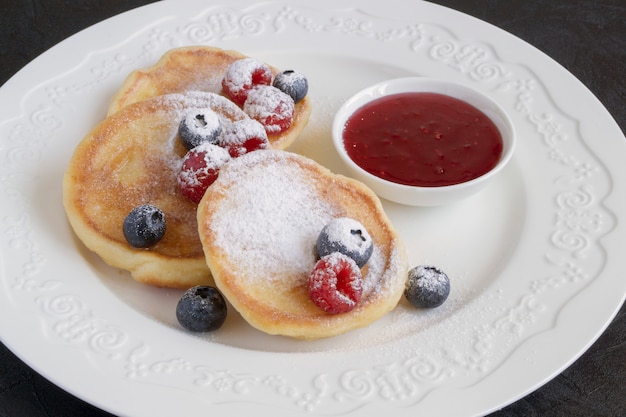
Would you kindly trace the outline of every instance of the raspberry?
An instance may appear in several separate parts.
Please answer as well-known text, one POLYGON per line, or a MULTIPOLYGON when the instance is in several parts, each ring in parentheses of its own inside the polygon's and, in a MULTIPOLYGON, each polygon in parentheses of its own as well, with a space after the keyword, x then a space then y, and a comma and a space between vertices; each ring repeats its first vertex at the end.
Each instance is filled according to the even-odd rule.
POLYGON ((272 75, 270 68, 265 64, 260 61, 253 58, 243 58, 235 61, 228 67, 222 80, 222 88, 226 95, 234 102, 240 106, 242 106, 246 100, 249 91, 256 85, 268 85, 271 83, 272 75))
POLYGON ((321 258, 314 267, 309 277, 308 285, 309 295, 310 299, 321 309, 330 314, 336 314, 348 312, 355 308, 362 296, 362 278, 360 270, 354 261, 349 257, 338 252, 334 252, 321 258))
POLYGON ((253 151, 261 149, 267 149, 269 146, 267 135, 263 126, 258 122, 252 119, 244 119, 225 126, 219 144, 229 152, 230 156, 234 158, 253 151))
POLYGON ((199 203, 208 187, 213 183, 218 176, 220 167, 230 160, 230 156, 227 151, 219 146, 205 142, 187 152, 183 160, 182 166, 178 176, 178 183, 182 193, 194 203, 199 203))
POLYGON ((275 87, 271 86, 258 86, 249 91, 248 97, 243 106, 243 110, 247 115, 261 123, 265 128, 268 134, 278 134, 283 132, 291 126, 294 117, 295 105, 293 99, 287 94, 275 87))

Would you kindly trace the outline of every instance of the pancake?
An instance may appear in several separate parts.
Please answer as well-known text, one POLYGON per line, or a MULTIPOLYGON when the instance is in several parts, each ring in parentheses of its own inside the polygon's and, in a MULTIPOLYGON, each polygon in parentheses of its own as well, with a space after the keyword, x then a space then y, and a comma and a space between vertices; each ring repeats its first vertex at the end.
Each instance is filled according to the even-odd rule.
POLYGON ((198 227, 207 262, 212 272, 216 285, 233 306, 253 327, 270 334, 277 334, 303 339, 314 339, 336 335, 371 323, 395 307, 403 294, 408 270, 405 249, 375 194, 360 182, 335 174, 308 158, 285 151, 268 150, 249 153, 224 165, 218 178, 208 189, 198 207, 198 227), (315 241, 323 227, 336 217, 350 217, 364 225, 374 243, 373 255, 363 269, 363 296, 357 307, 347 313, 327 314, 309 299, 307 285, 309 275, 316 261, 315 241))
POLYGON ((87 247, 102 257, 105 262, 115 267, 128 270, 137 281, 162 287, 185 288, 202 284, 212 284, 211 274, 205 260, 198 232, 196 217, 197 205, 188 200, 179 190, 177 178, 186 149, 178 138, 178 126, 187 109, 208 107, 215 111, 224 124, 246 119, 247 115, 232 102, 217 94, 195 92, 183 94, 171 94, 148 99, 126 106, 97 125, 78 145, 71 159, 63 180, 63 202, 68 219, 76 234, 87 247), (152 204, 160 208, 165 214, 167 225, 164 237, 153 247, 146 249, 132 248, 123 235, 123 221, 132 208, 142 204, 152 204))
MULTIPOLYGON (((108 111, 110 115, 131 104, 152 97, 172 93, 178 93, 196 90, 223 94, 221 83, 223 77, 229 65, 236 60, 248 57, 238 52, 207 46, 189 46, 170 50, 164 54, 156 64, 148 68, 134 71, 130 74, 112 99, 108 111)), ((290 128, 279 134, 268 134, 270 145, 273 149, 286 149, 300 134, 308 122, 311 112, 310 98, 306 97, 301 101, 296 103, 293 122, 290 128)), ((275 68, 268 64, 274 75, 278 73, 280 69, 275 68)))

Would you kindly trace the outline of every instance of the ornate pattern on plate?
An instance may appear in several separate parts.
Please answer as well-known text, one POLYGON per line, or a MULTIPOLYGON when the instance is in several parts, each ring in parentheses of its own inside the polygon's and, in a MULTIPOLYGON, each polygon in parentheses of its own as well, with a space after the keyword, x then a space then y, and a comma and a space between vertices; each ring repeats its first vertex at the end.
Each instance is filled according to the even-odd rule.
POLYGON ((85 79, 77 79, 69 72, 45 87, 46 99, 25 103, 25 116, 0 127, 9 132, 0 149, 0 183, 3 202, 10 201, 11 207, 0 220, 4 258, 13 265, 2 278, 15 298, 31 300, 39 306, 42 320, 53 334, 66 345, 83 348, 86 355, 105 359, 103 365, 133 381, 181 387, 204 394, 208 391, 220 402, 244 398, 269 404, 284 403, 306 412, 322 410, 349 411, 375 400, 402 406, 416 403, 429 391, 462 374, 482 377, 497 368, 504 358, 495 354, 495 346, 511 354, 524 337, 546 326, 541 315, 556 314, 545 301, 549 297, 559 299, 559 308, 600 272, 604 260, 600 237, 614 229, 614 221, 602 206, 604 173, 582 142, 575 123, 551 104, 545 89, 529 69, 502 62, 488 44, 468 43, 431 23, 402 23, 375 17, 357 10, 346 10, 331 17, 314 9, 263 5, 252 9, 210 8, 193 21, 172 21, 133 39, 143 43, 136 54, 125 54, 108 51, 92 54, 91 61, 102 55, 106 57, 94 65, 85 79), (64 128, 64 109, 77 96, 93 91, 112 75, 129 70, 171 47, 194 43, 216 43, 227 39, 283 34, 291 31, 322 32, 358 38, 364 41, 404 44, 410 52, 428 58, 431 63, 452 69, 471 82, 489 86, 494 94, 513 102, 513 107, 534 137, 524 139, 538 141, 551 165, 547 179, 552 187, 552 229, 546 236, 545 254, 537 253, 548 274, 533 279, 518 300, 503 308, 488 321, 473 328, 462 348, 441 348, 441 354, 433 355, 415 351, 400 359, 357 369, 341 370, 336 374, 319 373, 303 384, 279 374, 251 375, 198 363, 179 357, 163 358, 147 344, 133 336, 124 327, 97 316, 61 279, 47 279, 44 273, 50 253, 42 253, 30 214, 32 207, 21 186, 38 180, 36 176, 22 175, 44 159, 49 141, 64 128))

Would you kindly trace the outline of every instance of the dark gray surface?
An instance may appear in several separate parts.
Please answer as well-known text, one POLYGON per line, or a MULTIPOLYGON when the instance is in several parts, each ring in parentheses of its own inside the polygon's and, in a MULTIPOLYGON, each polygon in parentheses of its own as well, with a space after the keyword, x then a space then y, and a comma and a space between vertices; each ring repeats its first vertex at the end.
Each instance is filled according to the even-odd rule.
MULTIPOLYGON (((469 14, 491 23, 523 39, 549 55, 580 79, 604 104, 624 131, 626 126, 625 96, 626 56, 626 0, 439 0, 434 2, 469 14)), ((604 333, 583 356, 556 378, 530 395, 491 415, 493 417, 567 416, 571 417, 626 416, 626 307, 622 307, 618 315, 604 333)), ((65 38, 110 16, 152 2, 139 0, 86 1, 82 0, 0 0, 0 85, 35 57, 65 38)), ((97 417, 110 415, 77 399, 50 383, 25 365, 4 346, 0 344, 0 417, 35 417, 82 416, 97 417)))

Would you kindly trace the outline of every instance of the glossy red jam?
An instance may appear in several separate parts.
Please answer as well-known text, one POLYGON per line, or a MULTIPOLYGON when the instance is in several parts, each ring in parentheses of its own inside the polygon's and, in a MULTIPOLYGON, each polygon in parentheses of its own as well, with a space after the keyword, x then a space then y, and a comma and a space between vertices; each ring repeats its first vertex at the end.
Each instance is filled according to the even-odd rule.
POLYGON ((457 184, 477 178, 492 169, 498 162, 503 150, 502 136, 494 123, 482 112, 464 101, 443 94, 421 93, 401 93, 377 99, 361 107, 347 120, 343 134, 344 145, 350 158, 358 165, 375 176, 394 182, 407 185, 431 187, 457 184))

